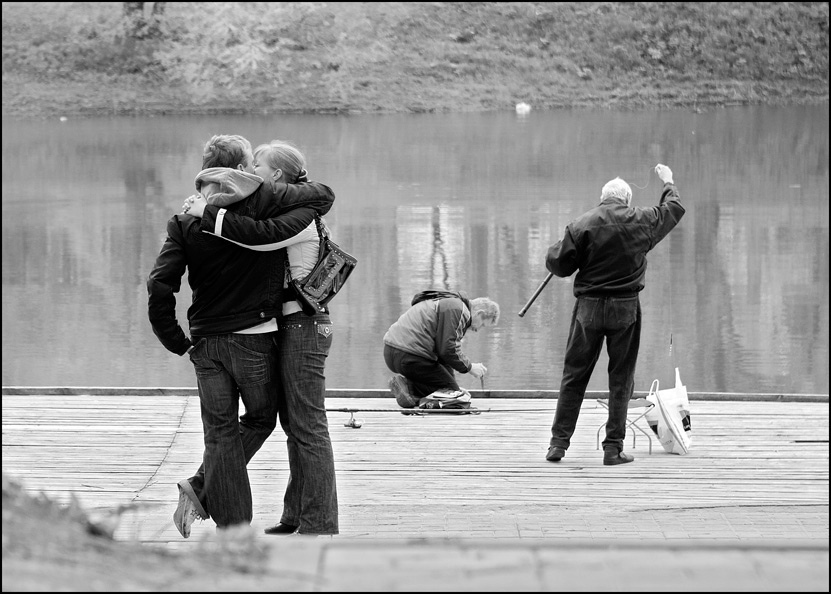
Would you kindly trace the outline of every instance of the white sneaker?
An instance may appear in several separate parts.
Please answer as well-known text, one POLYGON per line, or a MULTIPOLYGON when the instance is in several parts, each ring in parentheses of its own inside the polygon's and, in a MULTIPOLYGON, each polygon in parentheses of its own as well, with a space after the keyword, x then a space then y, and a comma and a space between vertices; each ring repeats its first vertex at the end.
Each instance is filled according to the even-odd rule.
POLYGON ((191 531, 191 526, 196 519, 203 520, 202 516, 197 512, 194 503, 181 487, 179 487, 179 499, 177 507, 173 515, 174 524, 180 533, 184 538, 189 538, 191 531))

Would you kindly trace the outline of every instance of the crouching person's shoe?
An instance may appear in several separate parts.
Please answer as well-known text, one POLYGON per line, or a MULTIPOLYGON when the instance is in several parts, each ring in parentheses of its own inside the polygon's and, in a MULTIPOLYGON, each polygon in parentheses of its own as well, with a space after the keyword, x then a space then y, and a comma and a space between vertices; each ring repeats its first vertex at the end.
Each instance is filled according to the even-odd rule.
POLYGON ((399 406, 403 408, 413 408, 419 405, 419 399, 415 397, 410 393, 408 383, 405 377, 400 374, 395 374, 389 381, 389 388, 399 406))
POLYGON ((616 448, 611 447, 609 448, 604 448, 604 452, 603 465, 615 465, 628 463, 634 461, 634 457, 621 451, 616 448))
POLYGON ((561 447, 551 446, 548 451, 546 456, 546 460, 552 462, 557 462, 561 460, 565 455, 565 449, 561 447))

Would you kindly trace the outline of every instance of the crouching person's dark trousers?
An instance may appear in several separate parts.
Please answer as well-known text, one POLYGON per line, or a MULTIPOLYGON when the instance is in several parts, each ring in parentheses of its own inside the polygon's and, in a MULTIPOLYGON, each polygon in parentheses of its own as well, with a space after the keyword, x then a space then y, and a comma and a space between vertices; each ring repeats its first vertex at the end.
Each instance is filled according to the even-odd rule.
POLYGON ((443 364, 439 361, 432 360, 409 353, 385 344, 384 351, 384 356, 387 367, 393 372, 401 374, 407 379, 412 395, 417 398, 421 398, 441 389, 446 389, 455 391, 460 389, 455 377, 453 368, 443 364))

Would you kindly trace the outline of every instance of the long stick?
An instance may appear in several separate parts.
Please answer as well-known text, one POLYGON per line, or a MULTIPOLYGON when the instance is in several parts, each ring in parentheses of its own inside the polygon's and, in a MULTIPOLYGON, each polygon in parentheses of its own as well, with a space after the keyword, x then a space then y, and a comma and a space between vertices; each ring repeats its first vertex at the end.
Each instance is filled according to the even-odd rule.
POLYGON ((549 272, 547 276, 541 283, 532 296, 522 309, 520 310, 518 316, 523 317, 529 308, 539 295, 554 275, 552 272, 549 272))

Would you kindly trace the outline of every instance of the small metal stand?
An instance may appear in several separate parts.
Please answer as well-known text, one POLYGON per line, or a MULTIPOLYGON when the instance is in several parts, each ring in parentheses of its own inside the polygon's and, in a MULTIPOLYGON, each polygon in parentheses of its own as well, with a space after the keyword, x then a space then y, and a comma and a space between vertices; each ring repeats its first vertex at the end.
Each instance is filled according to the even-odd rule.
MULTIPOLYGON (((647 438, 649 445, 649 454, 652 455, 652 439, 649 433, 636 423, 645 417, 647 413, 655 404, 645 398, 630 399, 628 407, 630 411, 634 409, 645 409, 641 412, 636 410, 636 416, 627 418, 627 427, 631 430, 632 436, 632 447, 636 448, 636 431, 640 432, 647 438)), ((597 449, 600 450, 600 433, 606 425, 605 422, 597 429, 597 449)), ((608 411, 608 400, 598 398, 597 403, 608 411)))
POLYGON ((350 411, 350 419, 343 426, 356 429, 361 428, 363 422, 355 418, 355 411, 350 411))

